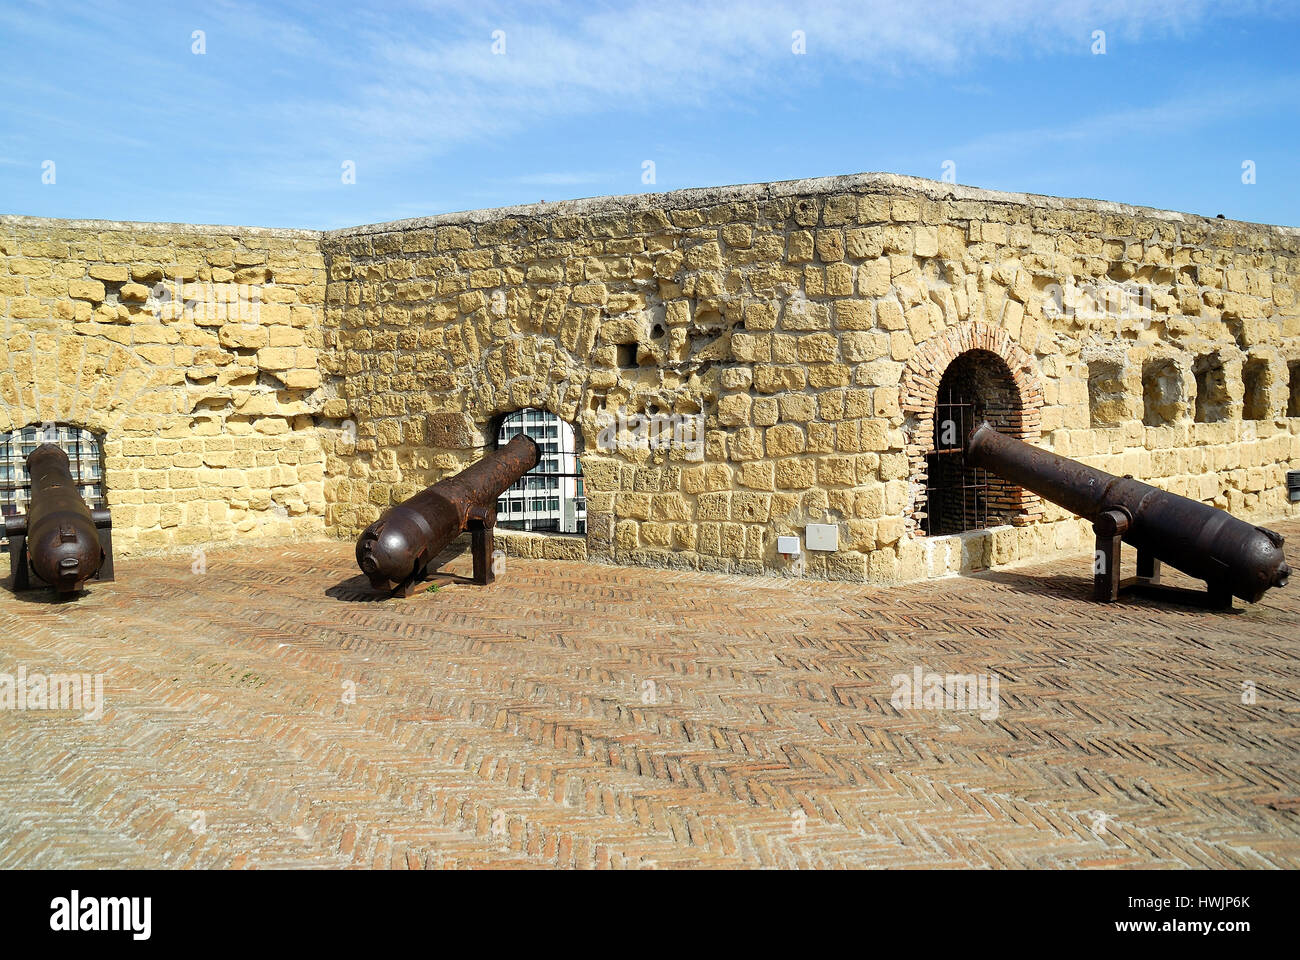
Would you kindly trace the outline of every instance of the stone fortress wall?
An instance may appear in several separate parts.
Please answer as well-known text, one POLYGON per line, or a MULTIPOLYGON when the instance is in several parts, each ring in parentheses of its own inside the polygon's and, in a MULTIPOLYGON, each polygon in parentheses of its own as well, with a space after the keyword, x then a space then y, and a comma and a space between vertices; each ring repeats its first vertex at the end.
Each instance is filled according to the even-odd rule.
POLYGON ((1300 231, 1098 202, 996 193, 905 177, 865 175, 468 212, 325 233, 0 218, 1 431, 47 419, 105 431, 109 496, 125 551, 291 536, 354 536, 386 506, 477 459, 503 413, 541 406, 578 426, 587 491, 587 535, 504 535, 514 553, 753 574, 767 572, 884 582, 977 569, 1089 546, 1087 525, 1018 488, 997 489, 993 526, 968 533, 926 536, 941 384, 980 383, 999 429, 1114 473, 1131 475, 1254 520, 1300 513, 1286 498, 1284 472, 1300 467, 1300 231), (254 283, 263 294, 258 320, 169 315, 149 286, 179 271, 185 284, 254 283), (801 535, 809 522, 836 526, 839 549, 787 559, 776 552, 777 535, 801 535), (644 416, 692 441, 649 445, 616 428, 644 416))
POLYGON ((324 454, 312 420, 321 407, 319 361, 326 279, 318 236, 314 232, 4 217, 0 219, 0 434, 34 424, 67 422, 103 435, 107 496, 114 517, 115 545, 122 554, 210 542, 324 535, 324 454))

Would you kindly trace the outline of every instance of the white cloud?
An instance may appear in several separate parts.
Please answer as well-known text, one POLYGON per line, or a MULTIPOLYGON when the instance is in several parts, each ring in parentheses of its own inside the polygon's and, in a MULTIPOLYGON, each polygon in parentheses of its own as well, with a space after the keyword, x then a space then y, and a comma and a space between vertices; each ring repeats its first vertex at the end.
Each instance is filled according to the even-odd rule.
POLYGON ((606 4, 586 9, 567 4, 477 4, 471 8, 428 2, 400 17, 401 29, 394 30, 395 15, 369 27, 363 19, 349 35, 361 55, 337 57, 350 94, 338 101, 299 105, 305 113, 346 131, 342 139, 382 143, 389 156, 437 154, 464 142, 488 140, 557 119, 607 114, 660 116, 670 123, 672 110, 722 103, 733 106, 762 96, 782 97, 790 86, 836 75, 861 88, 924 71, 957 74, 975 61, 1049 55, 1088 56, 1093 28, 1133 43, 1145 36, 1193 30, 1212 8, 1205 0, 1066 0, 1058 3, 1006 0, 971 3, 960 0, 882 0, 867 4, 828 0, 815 3, 664 0, 656 3, 606 4), (790 51, 794 29, 805 33, 808 53, 798 57, 790 51), (505 31, 505 54, 492 54, 494 30, 505 31))
POLYGON ((950 148, 949 155, 967 160, 1040 152, 1046 157, 1069 147, 1120 143, 1132 145, 1156 143, 1162 135, 1175 135, 1216 123, 1294 103, 1300 79, 1293 77, 1278 77, 1266 88, 1239 89, 1215 95, 1176 98, 1143 107, 1128 107, 1077 118, 1058 124, 991 133, 950 148))
MULTIPOLYGON (((116 67, 98 84, 65 85, 57 73, 22 76, 0 64, 0 100, 22 141, 3 145, 7 154, 23 155, 54 134, 135 150, 145 171, 158 142, 195 157, 198 174, 232 186, 261 185, 302 195, 337 184, 340 161, 354 159, 366 183, 381 183, 389 173, 409 181, 412 167, 469 144, 477 151, 490 150, 495 140, 526 131, 553 145, 548 127, 563 123, 644 142, 662 140, 679 112, 699 106, 754 112, 824 83, 863 95, 919 77, 944 76, 973 94, 984 88, 990 62, 1036 57, 1075 58, 1085 67, 1093 28, 1131 47, 1145 38, 1203 30, 1211 14, 1288 12, 1283 4, 1211 4, 1206 0, 1063 0, 1057 3, 1026 0, 882 0, 878 2, 745 0, 573 3, 435 2, 329 5, 287 0, 272 13, 248 0, 220 0, 192 16, 168 8, 141 27, 137 10, 121 0, 69 15, 55 16, 53 7, 0 5, 0 30, 12 29, 11 40, 81 64, 90 50, 113 48, 116 67), (208 31, 205 57, 189 55, 191 22, 208 31), (505 30, 506 54, 492 54, 492 31, 505 30), (807 54, 790 52, 794 29, 806 34, 807 54), (136 43, 115 42, 129 28, 136 43)), ((606 181, 612 176, 574 168, 550 172, 539 158, 536 172, 496 182, 550 189, 606 181)), ((1089 134, 1065 127, 1014 134, 1028 140, 1089 134)), ((967 144, 971 150, 1000 151, 1007 138, 967 144)), ((525 158, 514 158, 498 175, 518 174, 525 158)))

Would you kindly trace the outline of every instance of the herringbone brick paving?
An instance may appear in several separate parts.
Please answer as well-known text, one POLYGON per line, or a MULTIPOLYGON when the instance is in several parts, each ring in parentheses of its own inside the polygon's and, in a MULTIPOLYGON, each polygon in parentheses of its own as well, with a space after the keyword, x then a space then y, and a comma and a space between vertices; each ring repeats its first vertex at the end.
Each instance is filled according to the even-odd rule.
MULTIPOLYGON (((187 557, 119 561, 118 580, 62 604, 46 593, 0 594, 0 673, 104 673, 106 709, 98 722, 60 711, 0 710, 0 867, 992 867, 1105 866, 1292 867, 1300 865, 1300 737, 1300 584, 1272 592, 1259 604, 1220 614, 1136 599, 1107 607, 1092 604, 1086 557, 986 575, 889 588, 516 560, 490 589, 441 576, 439 590, 378 603, 356 571, 348 542, 208 553, 202 575, 187 557), (965 710, 895 710, 892 677, 920 667, 940 673, 998 675, 1000 702, 996 720, 965 710), (1244 681, 1256 686, 1256 703, 1242 703, 1244 681)), ((1275 525, 1300 541, 1300 522, 1275 525)), ((467 555, 445 569, 467 575, 467 555)))

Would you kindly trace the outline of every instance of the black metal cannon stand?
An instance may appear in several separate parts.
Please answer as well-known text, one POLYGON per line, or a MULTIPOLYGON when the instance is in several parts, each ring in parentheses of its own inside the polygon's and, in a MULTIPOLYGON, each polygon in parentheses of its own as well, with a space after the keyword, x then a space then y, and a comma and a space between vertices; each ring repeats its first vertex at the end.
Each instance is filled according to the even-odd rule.
POLYGON ((495 573, 492 563, 492 556, 494 548, 494 530, 496 515, 495 508, 489 509, 475 507, 470 510, 468 527, 471 532, 473 563, 473 582, 478 585, 489 585, 495 581, 495 573))
POLYGON ((1200 591, 1161 584, 1161 562, 1152 555, 1138 549, 1136 576, 1125 579, 1121 575, 1122 538, 1129 528, 1132 520, 1124 509, 1112 508, 1099 515, 1092 527, 1096 536, 1096 551, 1094 557, 1094 599, 1101 602, 1116 602, 1122 593, 1129 592, 1160 599, 1215 610, 1232 609, 1232 591, 1223 584, 1207 581, 1207 591, 1200 591))
MULTIPOLYGON (((11 578, 11 591, 15 593, 32 589, 27 548, 27 516, 12 516, 5 518, 4 527, 9 543, 11 578)), ((91 515, 103 553, 103 559, 99 569, 92 579, 104 582, 115 581, 113 555, 111 512, 106 509, 93 509, 91 515)))
POLYGON ((418 591, 422 582, 427 580, 430 562, 425 553, 417 561, 411 574, 394 588, 390 596, 408 598, 418 591))
POLYGON ((9 545, 11 580, 10 589, 15 593, 31 589, 28 571, 28 560, 26 542, 27 524, 25 516, 13 516, 4 518, 5 532, 9 545))
POLYGON ((103 561, 94 579, 106 582, 111 582, 115 580, 113 557, 112 528, 110 511, 106 509, 93 509, 90 514, 97 530, 103 554, 103 561))

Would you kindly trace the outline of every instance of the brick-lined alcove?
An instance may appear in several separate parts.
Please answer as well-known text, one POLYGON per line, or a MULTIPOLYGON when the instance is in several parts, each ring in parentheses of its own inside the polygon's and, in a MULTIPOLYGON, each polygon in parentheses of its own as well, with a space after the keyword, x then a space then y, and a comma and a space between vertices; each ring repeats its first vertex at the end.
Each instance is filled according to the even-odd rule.
MULTIPOLYGON (((906 524, 909 536, 924 536, 923 520, 926 510, 927 458, 935 449, 935 407, 944 374, 958 357, 975 352, 998 369, 994 373, 1014 387, 1010 404, 1000 404, 995 424, 1000 431, 1032 443, 1039 438, 1043 395, 1041 383, 1032 358, 1004 331, 979 320, 958 325, 919 345, 904 370, 900 384, 902 410, 907 418, 906 444, 911 492, 906 524)), ((1017 486, 1000 489, 998 498, 1014 524, 1024 525, 1042 514, 1042 507, 1037 496, 1017 486)))

